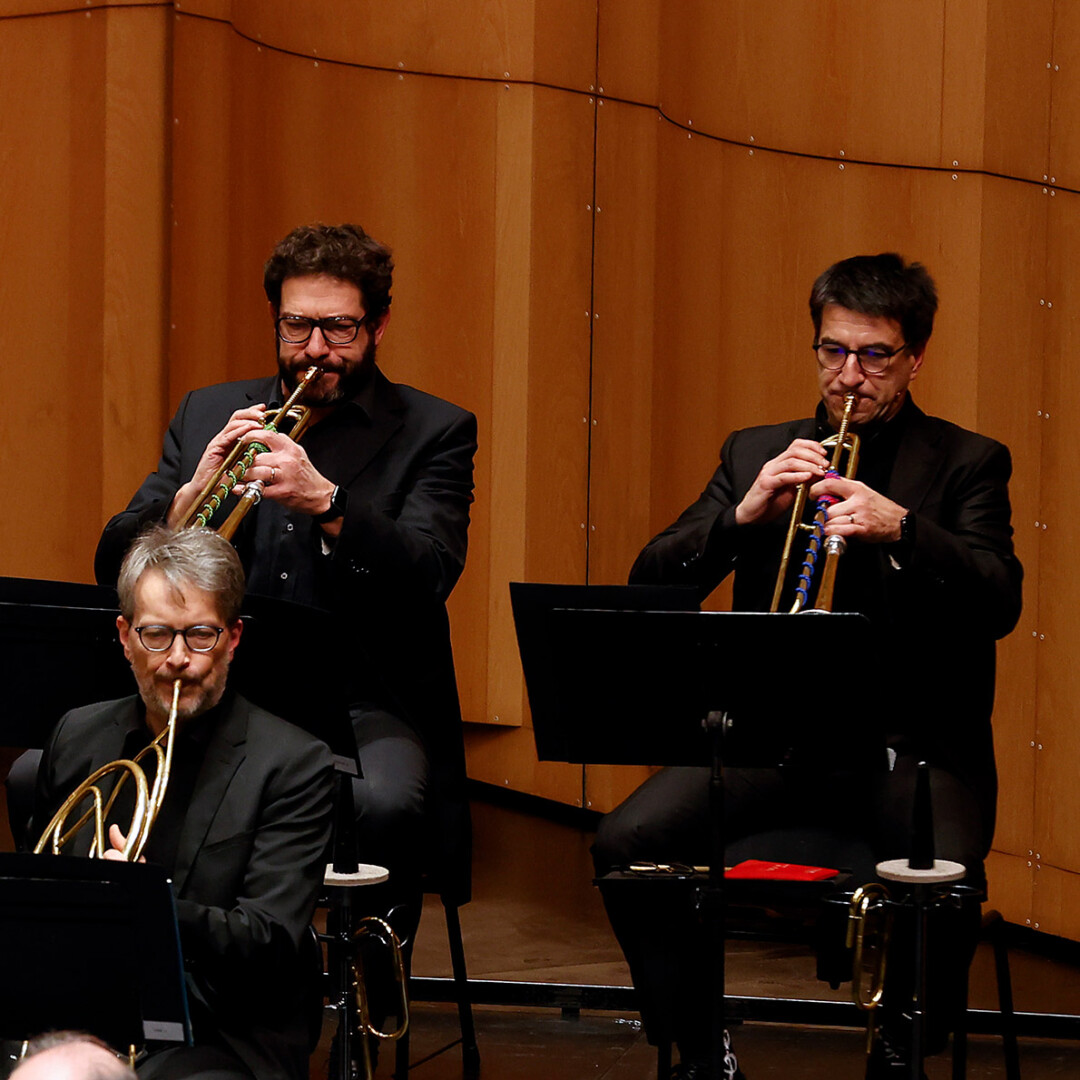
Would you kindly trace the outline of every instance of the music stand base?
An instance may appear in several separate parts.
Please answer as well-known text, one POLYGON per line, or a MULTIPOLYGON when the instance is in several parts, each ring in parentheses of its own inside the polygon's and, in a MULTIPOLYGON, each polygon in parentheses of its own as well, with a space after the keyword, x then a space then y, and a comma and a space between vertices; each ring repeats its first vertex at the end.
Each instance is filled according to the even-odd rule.
POLYGON ((885 880, 917 885, 931 885, 948 883, 962 879, 966 874, 966 867, 962 864, 947 860, 935 860, 932 868, 917 869, 910 866, 907 859, 895 859, 877 863, 876 873, 885 880))

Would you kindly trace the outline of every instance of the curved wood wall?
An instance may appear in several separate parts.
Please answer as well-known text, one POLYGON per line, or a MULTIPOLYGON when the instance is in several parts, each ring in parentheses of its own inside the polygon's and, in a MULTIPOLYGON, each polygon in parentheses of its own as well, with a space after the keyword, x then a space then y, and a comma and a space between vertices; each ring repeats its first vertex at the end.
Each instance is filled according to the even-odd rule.
MULTIPOLYGON (((992 0, 787 0, 766 6, 750 0, 481 0, 446 7, 415 0, 219 0, 65 5, 58 0, 0 0, 1 304, 26 327, 8 357, 16 403, 0 427, 2 493, 18 524, 7 532, 2 573, 87 580, 97 532, 155 461, 166 419, 189 386, 266 372, 274 348, 260 286, 262 261, 278 238, 301 220, 357 220, 396 250, 395 316, 379 357, 387 373, 473 408, 482 426, 469 565, 451 605, 474 777, 605 810, 641 779, 641 771, 536 764, 508 606, 507 580, 622 582, 639 547, 698 493, 728 429, 806 413, 815 399, 806 298, 812 278, 835 258, 890 248, 926 262, 940 284, 942 311, 916 396, 923 407, 1003 440, 1014 450, 1014 524, 1027 575, 1022 625, 1001 647, 996 733, 1003 784, 992 874, 996 902, 1016 920, 1080 938, 1080 834, 1076 774, 1076 608, 1069 438, 1080 404, 1074 308, 1080 299, 1080 64, 1080 10, 1059 0, 1005 6, 992 0), (42 450, 66 463, 41 479, 42 450)), ((883 691, 904 672, 902 657, 882 668, 883 691)))

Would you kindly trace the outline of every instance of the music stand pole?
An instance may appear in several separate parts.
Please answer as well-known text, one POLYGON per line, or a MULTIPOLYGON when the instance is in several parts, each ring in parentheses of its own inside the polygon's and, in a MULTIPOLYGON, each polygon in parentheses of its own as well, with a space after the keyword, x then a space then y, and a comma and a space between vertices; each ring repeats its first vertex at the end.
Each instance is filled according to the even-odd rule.
POLYGON ((727 712, 711 711, 702 722, 710 737, 712 757, 709 791, 709 806, 711 821, 711 851, 708 883, 698 890, 698 910, 708 921, 709 954, 712 962, 711 989, 711 1064, 713 1076, 723 1077, 725 1018, 725 999, 724 834, 723 740, 728 722, 727 712))

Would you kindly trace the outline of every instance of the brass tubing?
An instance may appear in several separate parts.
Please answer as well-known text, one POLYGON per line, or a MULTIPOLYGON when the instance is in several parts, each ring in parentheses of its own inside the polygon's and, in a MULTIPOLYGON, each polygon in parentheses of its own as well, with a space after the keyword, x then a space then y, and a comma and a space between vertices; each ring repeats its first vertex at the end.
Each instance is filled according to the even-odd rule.
MULTIPOLYGON (((179 528, 206 527, 237 484, 241 482, 257 455, 268 451, 267 444, 254 440, 246 444, 238 441, 224 461, 190 505, 180 520, 179 528)), ((264 423, 264 431, 276 432, 283 418, 291 414, 297 418, 289 437, 296 441, 306 428, 310 418, 310 409, 301 409, 297 405, 310 386, 323 372, 317 364, 308 368, 283 406, 267 413, 264 423)), ((230 516, 231 530, 225 538, 231 538, 243 517, 260 500, 262 489, 261 483, 250 498, 242 499, 244 510, 233 520, 236 510, 230 516)))
POLYGON ((171 709, 166 726, 148 745, 131 759, 118 759, 97 769, 66 798, 43 832, 34 849, 39 854, 48 847, 52 854, 59 854, 67 843, 92 819, 95 832, 88 853, 91 857, 103 857, 107 847, 106 824, 114 803, 126 780, 130 777, 136 786, 135 807, 127 829, 123 858, 127 861, 139 861, 163 801, 169 778, 182 680, 174 680, 171 709), (144 756, 151 753, 155 755, 157 763, 153 785, 148 784, 145 772, 138 763, 144 756), (70 827, 66 827, 68 818, 88 796, 92 803, 70 827), (103 796, 99 780, 119 773, 107 800, 103 796))
MULTIPOLYGON (((808 523, 802 521, 811 481, 798 485, 783 549, 770 609, 774 613, 779 611, 792 550, 796 534, 801 531, 810 533, 806 558, 811 564, 810 577, 817 557, 826 520, 828 503, 819 500, 812 522, 808 523)), ((845 398, 845 407, 838 433, 822 441, 822 447, 834 449, 830 462, 830 474, 839 475, 839 468, 844 452, 848 455, 844 475, 845 479, 853 479, 857 470, 860 440, 858 436, 849 432, 851 415, 856 401, 856 394, 847 394, 845 398)), ((830 537, 824 543, 825 557, 814 610, 827 611, 831 609, 837 562, 846 545, 842 537, 830 537)), ((810 583, 807 579, 807 596, 797 593, 789 612, 794 615, 803 609, 808 599, 810 583)))
POLYGON ((353 988, 355 995, 357 1011, 357 1038, 361 1045, 362 1060, 365 1080, 372 1080, 373 1073, 368 1036, 383 1040, 396 1041, 405 1034, 409 1023, 409 1005, 407 991, 407 982, 401 945, 396 933, 387 921, 375 916, 367 916, 359 920, 353 935, 353 988), (368 1003, 368 996, 359 939, 369 937, 380 942, 389 950, 400 999, 400 1024, 392 1031, 384 1031, 375 1027, 371 1021, 368 1003))
POLYGON ((851 899, 845 946, 853 951, 852 966, 852 998, 858 1009, 868 1012, 866 1054, 871 1054, 876 1033, 875 1009, 879 1006, 884 990, 887 955, 891 932, 892 918, 888 888, 878 883, 869 883, 856 890, 851 899))

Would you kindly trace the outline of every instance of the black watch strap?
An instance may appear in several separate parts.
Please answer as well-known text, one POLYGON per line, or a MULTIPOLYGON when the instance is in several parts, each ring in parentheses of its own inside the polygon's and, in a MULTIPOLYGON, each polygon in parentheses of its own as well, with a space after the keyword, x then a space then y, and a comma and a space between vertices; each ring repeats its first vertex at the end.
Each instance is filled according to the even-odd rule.
POLYGON ((313 516, 314 522, 320 525, 343 517, 346 511, 348 491, 337 484, 332 494, 330 505, 326 511, 313 516))
POLYGON ((916 520, 914 515, 908 511, 901 520, 900 525, 900 537, 899 544, 901 549, 904 553, 908 553, 913 549, 915 541, 916 520))

